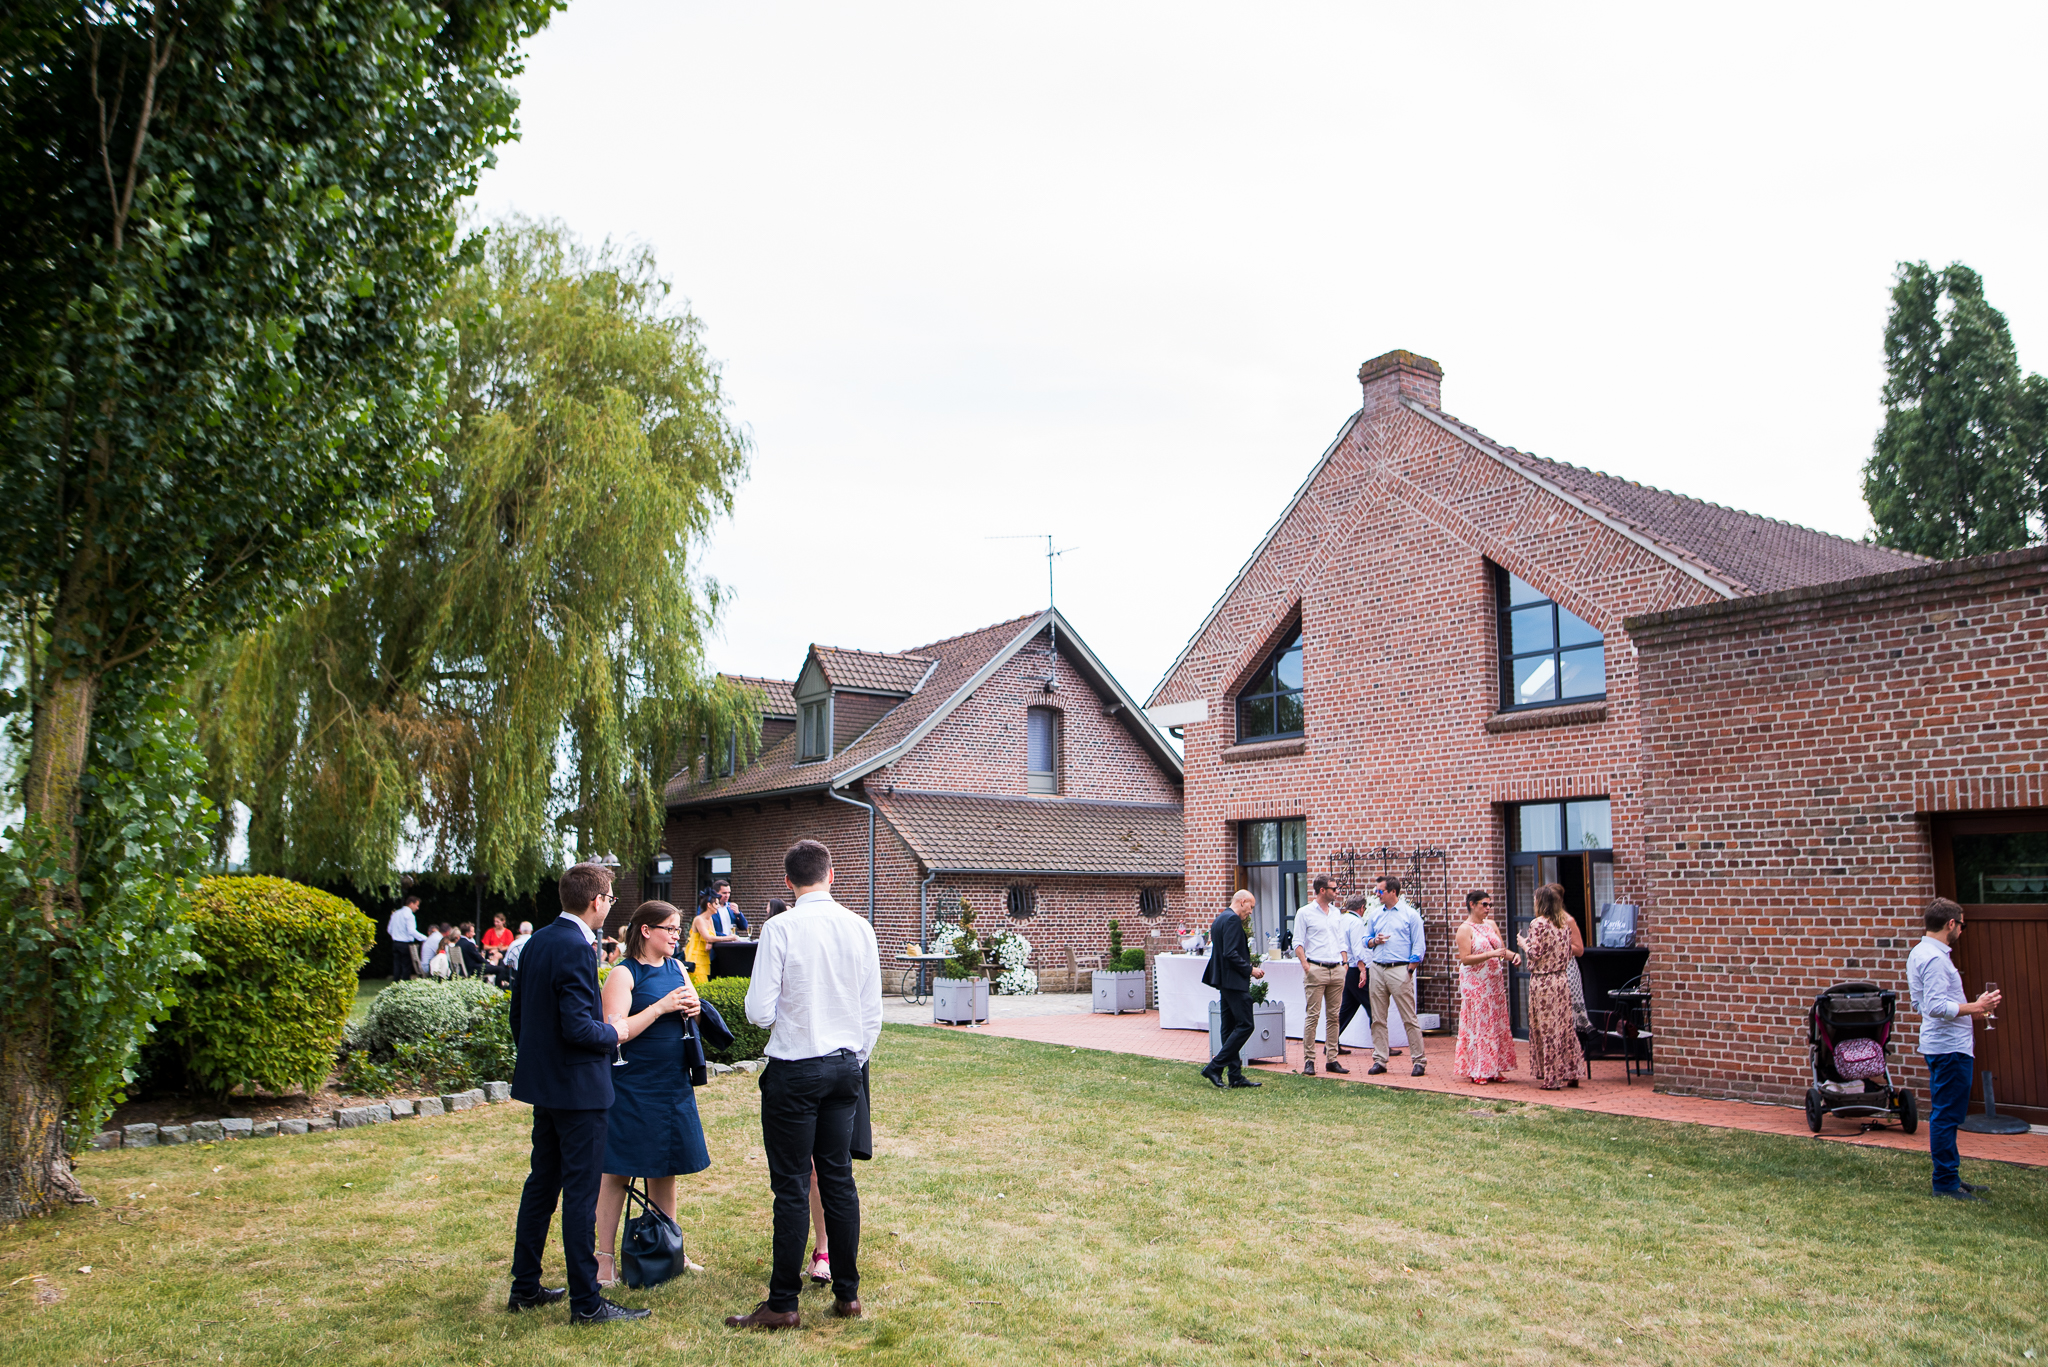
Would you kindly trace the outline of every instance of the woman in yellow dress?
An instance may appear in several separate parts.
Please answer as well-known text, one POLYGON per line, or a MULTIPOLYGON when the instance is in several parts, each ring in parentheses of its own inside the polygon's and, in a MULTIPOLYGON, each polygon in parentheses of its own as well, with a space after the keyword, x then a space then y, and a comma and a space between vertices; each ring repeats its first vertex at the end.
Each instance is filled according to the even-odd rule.
POLYGON ((694 984, 701 986, 710 980, 710 942, 707 938, 712 910, 716 905, 715 893, 700 898, 699 913, 691 924, 683 958, 689 966, 689 976, 694 984))

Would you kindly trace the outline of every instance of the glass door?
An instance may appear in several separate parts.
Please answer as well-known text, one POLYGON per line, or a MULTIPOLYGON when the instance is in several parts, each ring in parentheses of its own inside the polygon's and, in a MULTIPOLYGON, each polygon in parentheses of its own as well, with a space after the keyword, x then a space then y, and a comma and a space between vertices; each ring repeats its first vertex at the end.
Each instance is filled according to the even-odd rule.
POLYGON ((1253 892, 1257 905, 1247 927, 1254 954, 1290 947, 1293 913, 1307 901, 1306 824, 1304 818, 1240 823, 1237 888, 1253 892))
MULTIPOLYGON (((1578 924, 1585 944, 1596 944, 1595 928, 1600 906, 1613 901, 1613 875, 1610 807, 1607 798, 1518 805, 1507 810, 1510 887, 1505 931, 1511 948, 1519 947, 1534 912, 1535 888, 1553 882, 1562 888, 1567 911, 1578 924)), ((1526 1038, 1527 1022, 1526 998, 1528 975, 1525 966, 1510 969, 1510 1026, 1517 1038, 1526 1038)))

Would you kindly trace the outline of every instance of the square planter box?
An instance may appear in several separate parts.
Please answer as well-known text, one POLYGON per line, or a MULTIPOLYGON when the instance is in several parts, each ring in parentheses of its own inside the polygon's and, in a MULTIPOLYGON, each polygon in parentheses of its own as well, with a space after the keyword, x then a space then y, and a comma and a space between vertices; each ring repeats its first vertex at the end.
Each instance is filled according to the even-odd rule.
POLYGON ((932 998, 934 1023, 972 1023, 989 1020, 989 980, 977 977, 967 980, 939 978, 934 981, 932 998))
POLYGON ((1092 976, 1092 1013, 1120 1014, 1127 1011, 1143 1013, 1148 1007, 1148 973, 1144 970, 1109 972, 1098 970, 1092 976))
MULTIPOLYGON (((1285 1005, 1271 1000, 1252 1005, 1253 1031, 1242 1050, 1241 1059, 1247 1063, 1257 1060, 1272 1059, 1285 1061, 1287 1046, 1285 1005)), ((1221 1002, 1210 1002, 1209 1007, 1209 1036, 1211 1057, 1221 1050, 1223 1040, 1222 1013, 1221 1002)))

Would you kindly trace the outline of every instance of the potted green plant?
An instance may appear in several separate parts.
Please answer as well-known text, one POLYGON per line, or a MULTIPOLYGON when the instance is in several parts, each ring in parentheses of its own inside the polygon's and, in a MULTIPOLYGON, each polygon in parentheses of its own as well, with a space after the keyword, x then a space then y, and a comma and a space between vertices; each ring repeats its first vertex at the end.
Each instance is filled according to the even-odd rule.
MULTIPOLYGON (((1244 1062, 1268 1059, 1285 1061, 1287 1036, 1285 1007, 1283 1003, 1269 1000, 1269 984, 1263 980, 1254 980, 1250 988, 1254 1031, 1240 1052, 1244 1062)), ((1212 1001, 1209 1005, 1210 1051, 1212 1058, 1222 1047, 1221 1001, 1212 1001)))
POLYGON ((960 899, 957 929, 942 933, 937 941, 951 952, 934 983, 932 999, 934 1023, 972 1024, 989 1019, 989 981, 982 973, 983 955, 974 928, 974 912, 967 898, 960 899))
POLYGON ((1092 975, 1092 1013, 1120 1014, 1125 1011, 1144 1012, 1148 1007, 1147 975, 1144 950, 1140 948, 1125 949, 1119 922, 1113 918, 1108 924, 1110 950, 1106 966, 1092 975))

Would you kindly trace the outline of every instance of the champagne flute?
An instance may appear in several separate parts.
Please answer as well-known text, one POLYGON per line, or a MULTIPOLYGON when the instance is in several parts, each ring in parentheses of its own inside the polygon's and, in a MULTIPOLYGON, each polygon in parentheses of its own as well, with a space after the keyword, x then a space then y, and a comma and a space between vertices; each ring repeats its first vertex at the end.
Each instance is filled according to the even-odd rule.
MULTIPOLYGON (((1987 1012, 1985 1019, 1987 1032, 1995 1031, 1995 1014, 1987 1012)), ((1984 984, 1984 992, 1998 992, 1998 984, 1987 980, 1984 984)))

